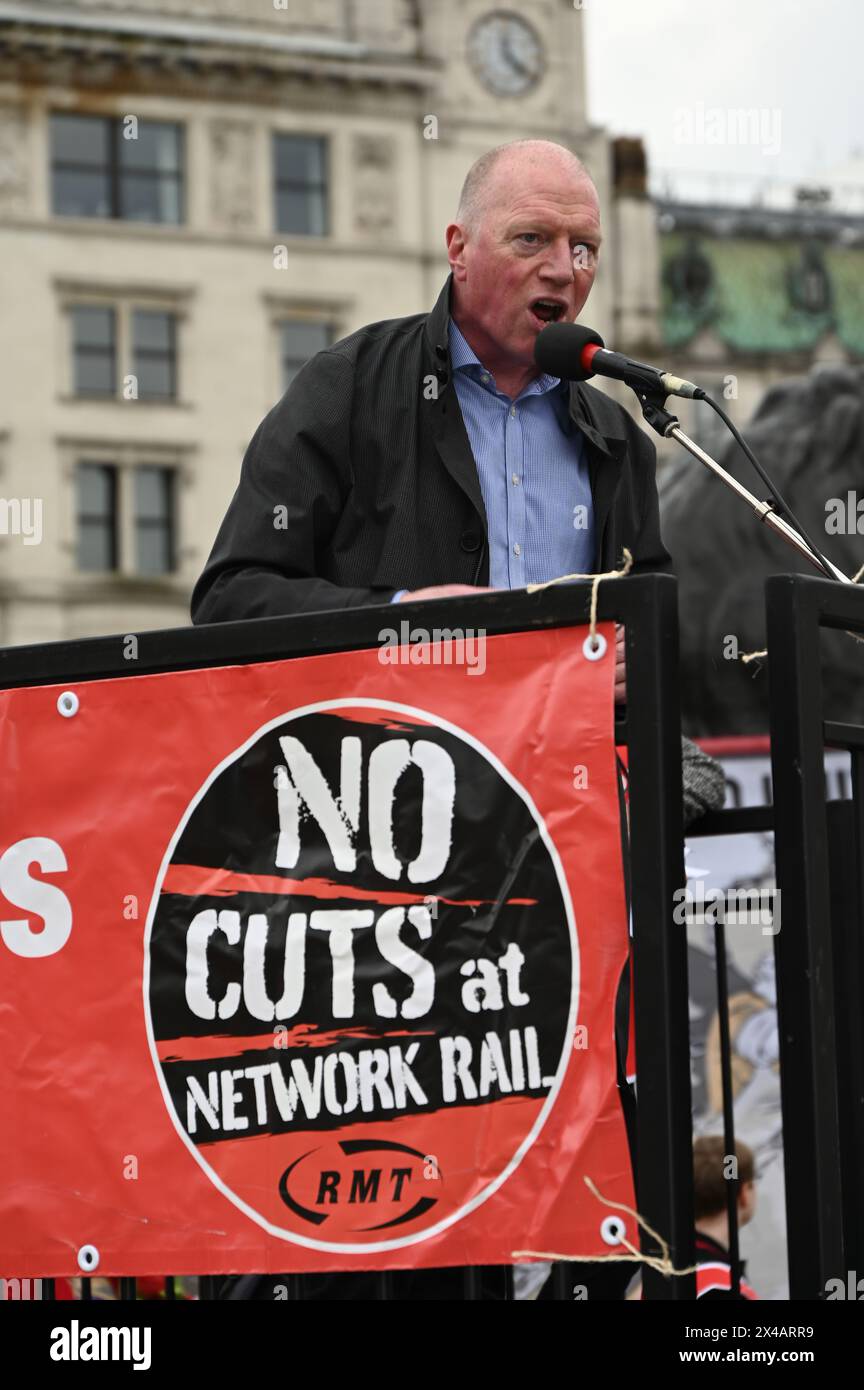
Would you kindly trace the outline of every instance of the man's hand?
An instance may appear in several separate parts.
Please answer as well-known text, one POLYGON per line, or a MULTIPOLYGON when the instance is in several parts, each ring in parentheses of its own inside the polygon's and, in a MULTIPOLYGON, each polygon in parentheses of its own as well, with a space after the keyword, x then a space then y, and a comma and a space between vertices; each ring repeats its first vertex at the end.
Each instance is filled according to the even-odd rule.
POLYGON ((433 586, 406 592, 395 602, 404 602, 415 600, 433 599, 491 592, 495 592, 493 588, 460 584, 447 584, 445 585, 433 586))
POLYGON ((616 624, 616 656, 614 698, 616 704, 622 704, 626 702, 626 675, 625 652, 625 635, 623 625, 616 624))

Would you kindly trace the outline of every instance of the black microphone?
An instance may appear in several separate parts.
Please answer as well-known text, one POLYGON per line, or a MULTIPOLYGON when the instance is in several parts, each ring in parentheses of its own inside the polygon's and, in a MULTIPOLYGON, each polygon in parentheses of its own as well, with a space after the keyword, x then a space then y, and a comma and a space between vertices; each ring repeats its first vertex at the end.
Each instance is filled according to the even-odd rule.
POLYGON ((569 381, 583 381, 596 374, 620 380, 637 391, 660 390, 667 394, 703 400, 705 393, 696 384, 606 349, 600 334, 582 325, 571 323, 556 323, 546 326, 537 336, 534 353, 535 362, 546 373, 569 381))

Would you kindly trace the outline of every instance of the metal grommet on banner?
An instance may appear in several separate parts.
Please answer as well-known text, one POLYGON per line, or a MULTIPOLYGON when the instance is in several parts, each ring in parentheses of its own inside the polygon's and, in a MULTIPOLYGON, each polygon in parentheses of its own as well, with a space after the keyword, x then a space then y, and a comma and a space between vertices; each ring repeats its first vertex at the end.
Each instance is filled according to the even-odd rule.
POLYGON ((561 576, 543 583, 526 585, 526 591, 531 593, 547 588, 554 584, 584 579, 592 579, 589 615, 589 634, 583 643, 583 653, 589 661, 599 661, 606 653, 607 643, 603 635, 597 632, 597 615, 599 584, 604 580, 625 577, 633 566, 633 555, 627 548, 623 546, 623 563, 620 569, 597 574, 572 574, 561 576))
POLYGON ((604 1242, 609 1245, 617 1245, 622 1243, 626 1235, 626 1224, 619 1216, 608 1216, 601 1222, 600 1233, 604 1242))
POLYGON ((694 1265, 678 1269, 670 1258, 669 1243, 656 1231, 630 1206, 605 1198, 588 1175, 583 1175, 584 1183, 597 1199, 605 1205, 617 1208, 632 1216, 637 1228, 641 1228, 653 1237, 662 1252, 660 1256, 644 1254, 627 1239, 625 1222, 618 1216, 607 1216, 600 1225, 600 1233, 605 1243, 612 1245, 622 1244, 630 1254, 622 1256, 618 1253, 607 1255, 574 1255, 550 1251, 528 1250, 516 1250, 511 1252, 511 1258, 518 1260, 528 1259, 580 1263, 602 1261, 628 1261, 637 1262, 655 1270, 665 1277, 696 1273, 698 1266, 694 1265))
POLYGON ((97 1248, 91 1244, 86 1244, 78 1250, 77 1259, 79 1267, 85 1274, 91 1273, 98 1267, 100 1259, 100 1254, 97 1248))
POLYGON ((58 712, 63 716, 68 718, 74 716, 78 711, 80 702, 78 696, 72 691, 65 691, 58 697, 57 704, 58 712))
POLYGON ((583 653, 586 659, 590 661, 598 661, 604 656, 607 650, 607 641, 605 637, 602 633, 594 632, 593 634, 589 633, 584 640, 583 645, 583 653))

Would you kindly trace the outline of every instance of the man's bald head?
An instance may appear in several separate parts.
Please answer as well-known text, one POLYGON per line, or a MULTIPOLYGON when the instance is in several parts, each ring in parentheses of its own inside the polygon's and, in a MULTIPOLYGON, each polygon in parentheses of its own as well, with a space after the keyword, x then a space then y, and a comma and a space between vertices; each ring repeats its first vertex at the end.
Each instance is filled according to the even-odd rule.
POLYGON ((601 239, 600 212, 596 188, 580 160, 563 146, 544 140, 520 140, 489 151, 472 166, 464 185, 458 214, 445 233, 452 275, 451 314, 477 356, 511 399, 537 374, 534 351, 537 335, 549 321, 574 321, 582 309, 593 284, 601 239))
POLYGON ((472 233, 476 231, 486 213, 508 196, 514 182, 525 176, 554 177, 556 170, 568 177, 584 180, 593 186, 593 181, 581 161, 572 151, 553 141, 534 139, 521 139, 497 146, 481 155, 470 168, 461 191, 456 220, 472 233))

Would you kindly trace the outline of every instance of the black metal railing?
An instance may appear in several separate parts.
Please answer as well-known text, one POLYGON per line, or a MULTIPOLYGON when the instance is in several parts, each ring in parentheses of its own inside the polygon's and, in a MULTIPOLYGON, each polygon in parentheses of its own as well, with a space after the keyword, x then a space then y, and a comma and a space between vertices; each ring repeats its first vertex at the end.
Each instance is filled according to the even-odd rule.
POLYGON ((864 971, 862 967, 862 871, 864 867, 864 724, 825 724, 820 634, 826 627, 864 635, 864 592, 859 587, 799 576, 777 576, 766 583, 766 602, 777 882, 782 896, 782 928, 775 939, 777 977, 790 1295, 794 1299, 824 1298, 827 1281, 862 1267, 862 1171, 864 1167, 864 971), (826 743, 849 749, 852 759, 852 801, 829 811, 825 794, 823 750, 826 743))

